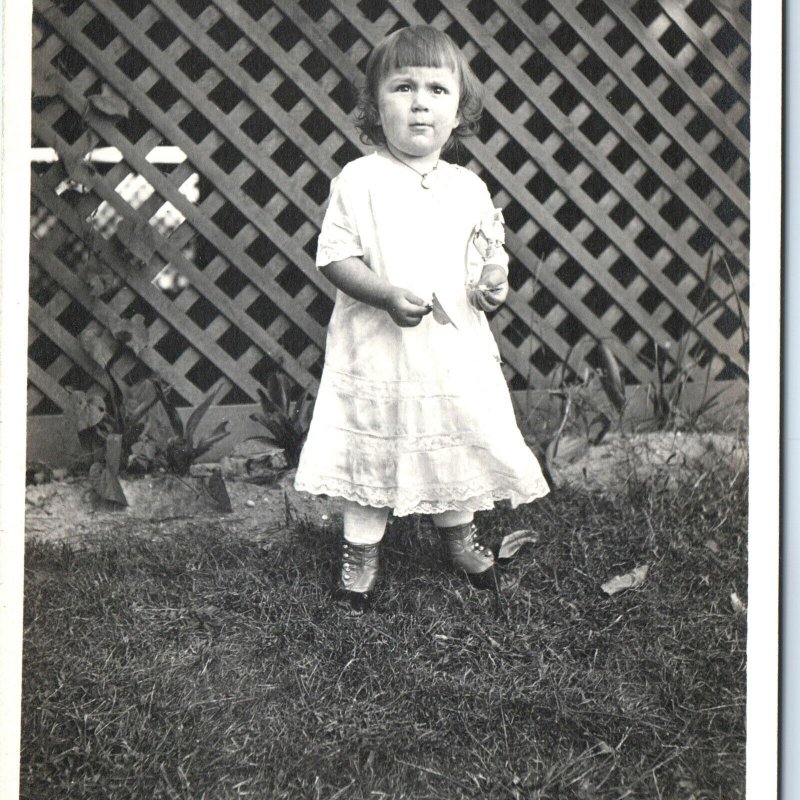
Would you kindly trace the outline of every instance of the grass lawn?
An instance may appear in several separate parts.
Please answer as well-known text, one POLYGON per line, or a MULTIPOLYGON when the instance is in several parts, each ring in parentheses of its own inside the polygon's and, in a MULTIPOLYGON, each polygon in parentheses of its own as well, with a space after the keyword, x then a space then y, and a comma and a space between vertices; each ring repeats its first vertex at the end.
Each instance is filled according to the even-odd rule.
POLYGON ((475 590, 445 567, 427 519, 403 518, 392 522, 384 544, 382 587, 372 614, 350 618, 330 602, 329 591, 338 558, 338 531, 302 526, 268 545, 227 534, 213 520, 197 528, 176 521, 167 539, 121 531, 114 541, 89 550, 33 542, 27 548, 22 789, 23 798, 385 798, 474 798, 729 800, 744 797, 746 615, 731 608, 732 591, 746 602, 746 478, 721 470, 687 475, 676 492, 634 483, 616 501, 562 490, 524 509, 497 509, 478 518, 486 541, 495 544, 511 530, 530 526, 540 533, 540 543, 526 546, 506 569, 514 582, 501 597, 475 590), (606 597, 599 585, 643 563, 650 567, 643 587, 606 597))

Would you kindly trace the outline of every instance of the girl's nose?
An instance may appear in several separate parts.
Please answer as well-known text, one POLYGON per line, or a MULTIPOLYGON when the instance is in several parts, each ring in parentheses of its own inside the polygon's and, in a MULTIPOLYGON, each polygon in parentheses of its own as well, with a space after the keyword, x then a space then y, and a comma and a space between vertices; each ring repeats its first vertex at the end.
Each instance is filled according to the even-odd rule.
POLYGON ((428 106, 426 97, 422 94, 424 93, 416 92, 413 98, 412 108, 415 110, 426 110, 428 106))

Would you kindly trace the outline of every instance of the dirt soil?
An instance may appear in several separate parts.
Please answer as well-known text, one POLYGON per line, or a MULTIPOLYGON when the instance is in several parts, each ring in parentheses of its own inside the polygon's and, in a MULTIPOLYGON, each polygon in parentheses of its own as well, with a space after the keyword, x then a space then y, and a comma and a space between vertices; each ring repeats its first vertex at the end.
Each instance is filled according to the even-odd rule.
MULTIPOLYGON (((262 485, 266 476, 248 475, 244 459, 225 459, 220 465, 198 465, 195 476, 180 478, 165 474, 121 479, 121 483, 129 504, 127 508, 110 507, 97 498, 85 477, 71 477, 26 487, 26 538, 91 546, 125 529, 155 538, 168 537, 171 530, 216 520, 224 531, 267 542, 285 531, 299 518, 324 526, 337 526, 341 517, 336 499, 313 497, 293 491, 293 472, 286 472, 270 485, 262 485), (222 512, 200 491, 198 475, 220 468, 225 478, 233 512, 222 512)), ((631 479, 654 480, 659 488, 670 489, 685 470, 708 470, 724 459, 736 469, 747 469, 746 442, 740 436, 717 434, 654 433, 607 436, 601 444, 587 447, 583 440, 564 439, 554 461, 553 477, 558 486, 569 486, 614 495, 620 493, 631 479)))

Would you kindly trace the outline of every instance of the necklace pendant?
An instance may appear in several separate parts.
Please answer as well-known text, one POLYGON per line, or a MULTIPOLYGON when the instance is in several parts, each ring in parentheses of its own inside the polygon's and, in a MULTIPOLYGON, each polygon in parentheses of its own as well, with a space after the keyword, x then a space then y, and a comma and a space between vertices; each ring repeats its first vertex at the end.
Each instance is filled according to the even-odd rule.
POLYGON ((427 190, 431 188, 429 183, 428 182, 428 178, 429 174, 426 174, 422 176, 421 184, 422 188, 427 190))

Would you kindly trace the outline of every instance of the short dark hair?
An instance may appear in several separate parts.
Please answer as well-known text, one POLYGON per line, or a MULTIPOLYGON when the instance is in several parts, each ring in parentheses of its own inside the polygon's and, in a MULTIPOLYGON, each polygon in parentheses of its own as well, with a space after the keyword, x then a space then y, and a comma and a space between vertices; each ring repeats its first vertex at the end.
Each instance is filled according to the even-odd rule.
POLYGON ((357 124, 362 142, 385 146, 386 140, 381 124, 377 100, 378 87, 382 79, 392 71, 408 67, 449 67, 456 73, 460 84, 459 111, 461 121, 454 129, 442 151, 449 149, 457 138, 473 135, 477 132, 481 113, 483 109, 483 94, 481 85, 471 69, 465 56, 447 34, 431 26, 417 25, 401 29, 389 35, 374 48, 367 61, 365 79, 360 89, 357 110, 357 124))

